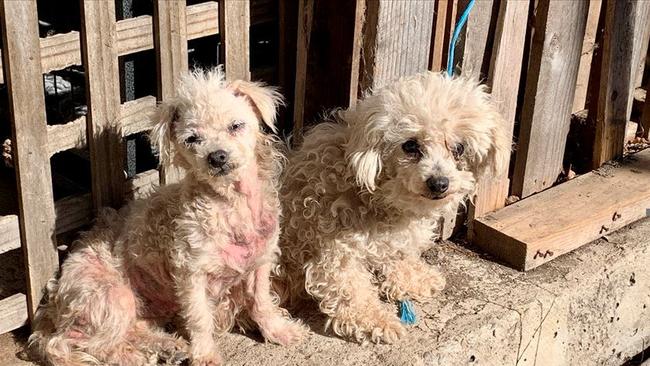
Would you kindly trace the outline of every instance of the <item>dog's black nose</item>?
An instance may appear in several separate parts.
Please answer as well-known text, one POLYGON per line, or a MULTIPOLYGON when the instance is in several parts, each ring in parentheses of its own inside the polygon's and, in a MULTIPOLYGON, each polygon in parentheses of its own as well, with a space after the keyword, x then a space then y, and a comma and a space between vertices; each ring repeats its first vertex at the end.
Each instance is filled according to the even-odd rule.
POLYGON ((449 180, 447 177, 443 177, 437 176, 439 177, 432 177, 428 178, 426 182, 427 186, 431 192, 437 194, 443 193, 448 190, 449 184, 449 180))
POLYGON ((222 167, 227 163, 229 155, 226 151, 222 150, 216 150, 218 151, 211 152, 208 156, 208 162, 212 167, 217 168, 222 167))

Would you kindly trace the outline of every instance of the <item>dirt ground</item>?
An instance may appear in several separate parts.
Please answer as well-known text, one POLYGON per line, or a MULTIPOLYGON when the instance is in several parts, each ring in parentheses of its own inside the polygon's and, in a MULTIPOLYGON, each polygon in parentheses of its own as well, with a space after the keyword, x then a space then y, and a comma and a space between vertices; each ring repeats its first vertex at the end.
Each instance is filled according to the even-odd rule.
MULTIPOLYGON (((504 364, 539 365, 537 351, 531 352, 521 345, 539 344, 535 336, 542 338, 541 331, 530 336, 525 329, 516 329, 522 320, 512 314, 522 313, 523 305, 533 302, 550 304, 550 309, 557 308, 577 288, 597 287, 608 303, 627 295, 606 293, 607 282, 617 288, 645 290, 644 283, 649 280, 643 269, 636 268, 636 286, 629 287, 630 263, 642 264, 650 258, 650 220, 646 219, 574 251, 528 273, 517 272, 496 263, 463 243, 442 242, 424 255, 427 262, 438 264, 448 279, 448 287, 433 304, 418 305, 419 323, 410 329, 406 339, 393 345, 360 345, 342 340, 322 331, 324 320, 317 312, 309 311, 297 315, 310 325, 314 333, 300 345, 288 348, 263 343, 257 334, 244 335, 235 333, 228 334, 219 340, 220 352, 229 365, 456 365, 500 365, 504 364), (614 277, 626 276, 617 284, 614 277)), ((643 355, 632 357, 643 349, 641 345, 622 353, 618 343, 614 354, 608 340, 616 337, 614 331, 603 330, 608 326, 598 323, 603 307, 595 316, 575 326, 570 323, 563 329, 545 327, 552 338, 564 339, 567 344, 578 338, 578 344, 568 351, 576 353, 565 357, 565 364, 578 365, 641 365, 647 357, 643 355), (601 339, 589 344, 588 338, 582 338, 583 332, 596 332, 601 339), (603 353, 588 361, 582 361, 586 354, 603 353), (592 330, 582 330, 586 323, 592 330)), ((0 336, 0 365, 34 365, 24 360, 21 350, 28 335, 26 329, 19 330, 0 336)), ((22 282, 19 252, 0 256, 4 263, 0 263, 0 285, 10 284, 12 288, 0 288, 0 295, 5 296, 16 290, 22 282)), ((647 314, 635 321, 642 323, 637 332, 648 327, 647 314)), ((633 294, 632 304, 646 303, 643 295, 633 294)), ((568 300, 581 314, 585 313, 578 301, 568 300)), ((616 311, 617 304, 607 305, 607 311, 616 311)), ((630 329, 627 325, 619 324, 617 329, 630 329)), ((590 299, 590 307, 600 306, 590 299)), ((642 338, 646 348, 649 343, 647 339, 642 338)), ((568 315, 569 321, 578 316, 568 315)), ((627 337, 622 343, 631 343, 627 337)))

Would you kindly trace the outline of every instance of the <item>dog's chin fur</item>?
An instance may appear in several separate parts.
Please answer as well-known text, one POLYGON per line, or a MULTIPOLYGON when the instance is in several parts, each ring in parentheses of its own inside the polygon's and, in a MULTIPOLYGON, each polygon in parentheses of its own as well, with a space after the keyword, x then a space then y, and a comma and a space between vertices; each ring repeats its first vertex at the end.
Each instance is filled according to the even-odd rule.
POLYGON ((112 214, 110 225, 98 225, 76 244, 77 248, 63 264, 59 278, 50 281, 46 304, 39 308, 29 346, 38 356, 52 364, 87 364, 144 365, 166 355, 170 365, 190 356, 193 365, 215 365, 221 363, 215 343, 215 336, 228 330, 242 319, 238 314, 246 311, 242 326, 255 323, 268 341, 285 345, 298 341, 307 331, 301 324, 288 318, 286 311, 279 307, 270 288, 269 276, 278 256, 279 217, 278 178, 283 160, 274 138, 262 133, 259 124, 264 123, 273 128, 280 97, 274 89, 243 81, 225 82, 222 71, 195 71, 180 82, 177 97, 164 103, 159 107, 151 137, 164 165, 176 162, 187 170, 185 176, 180 182, 163 186, 146 198, 132 203, 123 215, 112 214), (227 174, 216 174, 208 162, 211 152, 225 149, 233 167, 227 174), (155 327, 179 316, 180 330, 188 336, 190 344, 155 327), (233 133, 233 121, 246 122, 233 133))
POLYGON ((361 341, 392 342, 405 332, 395 315, 387 310, 380 297, 393 301, 408 299, 425 301, 444 287, 444 278, 433 268, 420 260, 421 251, 431 246, 440 217, 451 211, 473 195, 477 180, 487 173, 502 171, 504 158, 510 154, 511 139, 505 128, 505 124, 482 86, 475 81, 461 78, 452 79, 441 74, 425 73, 404 79, 368 95, 352 109, 332 113, 330 121, 317 125, 306 134, 302 146, 290 154, 288 168, 284 173, 281 194, 284 215, 281 239, 282 260, 277 272, 277 284, 287 302, 292 305, 304 298, 315 298, 335 333, 361 341), (426 186, 427 177, 442 176, 449 178, 449 189, 441 194, 431 193, 426 186), (418 141, 420 154, 405 153, 401 146, 410 139, 418 141))

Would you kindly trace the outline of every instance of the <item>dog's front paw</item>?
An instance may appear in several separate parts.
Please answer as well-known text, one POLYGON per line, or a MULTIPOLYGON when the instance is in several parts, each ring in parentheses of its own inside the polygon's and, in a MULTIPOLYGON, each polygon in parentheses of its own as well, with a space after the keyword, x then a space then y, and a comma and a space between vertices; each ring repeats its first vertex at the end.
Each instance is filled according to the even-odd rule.
POLYGON ((309 332, 308 328, 300 322, 282 318, 272 325, 262 329, 262 333, 265 339, 269 341, 283 346, 287 346, 295 344, 299 342, 306 337, 309 332))
POLYGON ((190 358, 190 354, 187 343, 184 340, 176 338, 172 338, 160 344, 160 349, 158 352, 158 365, 179 365, 186 364, 190 358))
POLYGON ((406 334, 406 330, 397 317, 383 310, 377 310, 351 316, 347 314, 333 318, 331 322, 334 332, 341 336, 352 338, 361 343, 369 341, 376 343, 384 343, 389 344, 394 343, 406 334))
POLYGON ((420 263, 409 263, 405 261, 400 262, 385 274, 385 278, 380 287, 382 293, 391 301, 400 301, 410 299, 422 302, 432 298, 435 295, 443 290, 446 283, 445 279, 436 269, 420 263))

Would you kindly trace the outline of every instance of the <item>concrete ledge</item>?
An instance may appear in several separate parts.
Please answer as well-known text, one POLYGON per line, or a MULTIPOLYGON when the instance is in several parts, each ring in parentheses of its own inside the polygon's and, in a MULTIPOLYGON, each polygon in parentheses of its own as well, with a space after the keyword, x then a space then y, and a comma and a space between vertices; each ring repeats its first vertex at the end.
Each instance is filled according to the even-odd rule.
MULTIPOLYGON (((430 305, 417 305, 419 320, 405 340, 393 345, 359 345, 321 334, 314 334, 301 345, 289 348, 260 343, 258 336, 227 335, 220 342, 221 351, 228 364, 237 365, 551 365, 620 365, 650 345, 650 220, 644 220, 590 244, 528 273, 517 272, 479 257, 474 252, 456 244, 446 242, 427 253, 427 260, 438 263, 446 274, 449 286, 441 296, 430 305)), ((303 314, 316 332, 321 333, 323 319, 317 314, 308 312, 303 314)))

